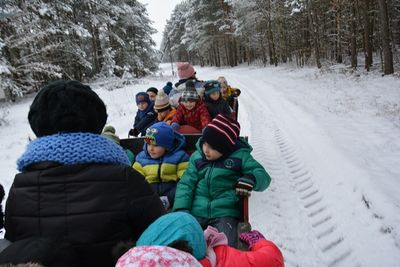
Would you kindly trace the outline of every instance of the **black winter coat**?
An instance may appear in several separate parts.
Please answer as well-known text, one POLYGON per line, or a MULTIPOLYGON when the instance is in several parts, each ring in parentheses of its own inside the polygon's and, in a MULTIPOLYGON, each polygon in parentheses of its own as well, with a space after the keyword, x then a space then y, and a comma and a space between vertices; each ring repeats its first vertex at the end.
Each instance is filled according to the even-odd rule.
POLYGON ((211 118, 215 118, 218 114, 222 114, 227 117, 231 117, 231 109, 227 101, 225 101, 220 95, 220 98, 216 100, 217 101, 211 99, 210 97, 206 95, 205 98, 205 103, 211 117, 211 118))
POLYGON ((5 220, 6 238, 13 241, 35 236, 54 237, 62 238, 72 243, 79 256, 80 266, 115 266, 112 257, 112 247, 121 240, 137 239, 146 228, 155 220, 165 212, 159 198, 142 176, 129 166, 96 164, 59 165, 55 163, 43 162, 29 167, 27 172, 17 174, 10 190, 6 205, 5 220))

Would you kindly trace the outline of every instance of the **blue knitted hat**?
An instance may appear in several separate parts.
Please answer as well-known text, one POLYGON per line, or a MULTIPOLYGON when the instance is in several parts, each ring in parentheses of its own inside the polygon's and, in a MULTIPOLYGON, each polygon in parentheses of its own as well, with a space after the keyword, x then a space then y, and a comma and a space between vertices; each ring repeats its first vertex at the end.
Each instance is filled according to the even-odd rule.
POLYGON ((160 217, 147 228, 142 234, 136 243, 137 246, 152 246, 156 245, 161 246, 165 246, 177 240, 186 240, 193 249, 193 256, 197 259, 201 259, 205 257, 206 249, 206 243, 203 231, 200 225, 194 217, 188 213, 184 212, 172 212, 160 217))
POLYGON ((205 90, 205 94, 208 95, 209 95, 215 92, 220 92, 220 85, 218 81, 216 80, 208 80, 210 81, 206 81, 204 85, 205 90))
POLYGON ((158 122, 149 127, 146 131, 145 140, 146 143, 148 144, 160 146, 165 148, 168 150, 172 150, 174 146, 175 136, 173 128, 168 124, 164 122, 158 122))
POLYGON ((167 83, 163 88, 163 89, 165 93, 165 94, 169 95, 169 94, 173 88, 172 87, 172 82, 167 82, 167 83))
POLYGON ((148 94, 144 92, 138 92, 140 93, 136 94, 135 100, 136 98, 136 104, 138 105, 139 103, 146 102, 150 105, 150 101, 151 102, 148 94))

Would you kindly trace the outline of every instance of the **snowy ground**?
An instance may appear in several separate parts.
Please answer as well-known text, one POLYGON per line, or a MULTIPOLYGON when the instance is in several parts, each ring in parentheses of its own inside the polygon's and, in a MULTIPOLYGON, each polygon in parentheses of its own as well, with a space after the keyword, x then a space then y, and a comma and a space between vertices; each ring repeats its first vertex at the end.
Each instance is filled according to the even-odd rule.
MULTIPOLYGON (((382 77, 374 74, 355 76, 328 72, 321 74, 318 70, 309 68, 299 69, 280 67, 259 68, 243 66, 231 69, 213 68, 197 68, 198 78, 203 79, 214 79, 223 74, 232 85, 241 89, 239 118, 242 128, 242 135, 247 135, 254 149, 253 154, 265 167, 274 181, 265 192, 253 194, 250 200, 250 220, 254 229, 259 229, 270 239, 276 242, 283 251, 287 266, 399 266, 400 256, 400 78, 382 77)), ((12 106, 0 103, 0 180, 8 192, 15 172, 15 161, 22 153, 30 138, 35 138, 26 119, 31 99, 26 99, 12 106)), ((107 104, 109 117, 108 123, 114 125, 121 138, 125 137, 133 122, 135 111, 134 94, 151 86, 160 88, 169 80, 178 80, 166 75, 171 72, 166 64, 164 75, 141 80, 138 84, 111 91, 99 87, 96 91, 107 104)))

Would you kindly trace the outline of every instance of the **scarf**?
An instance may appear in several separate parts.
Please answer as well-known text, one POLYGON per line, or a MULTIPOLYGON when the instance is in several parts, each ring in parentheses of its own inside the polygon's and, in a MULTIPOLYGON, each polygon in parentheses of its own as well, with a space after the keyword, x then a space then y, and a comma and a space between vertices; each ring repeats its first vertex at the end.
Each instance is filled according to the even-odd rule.
POLYGON ((25 152, 17 161, 17 168, 20 172, 24 171, 26 167, 32 164, 47 161, 54 161, 64 165, 68 165, 92 163, 97 163, 119 165, 130 165, 128 157, 121 147, 117 145, 110 140, 97 134, 89 133, 59 133, 57 134, 41 137, 31 142, 28 146, 25 152))

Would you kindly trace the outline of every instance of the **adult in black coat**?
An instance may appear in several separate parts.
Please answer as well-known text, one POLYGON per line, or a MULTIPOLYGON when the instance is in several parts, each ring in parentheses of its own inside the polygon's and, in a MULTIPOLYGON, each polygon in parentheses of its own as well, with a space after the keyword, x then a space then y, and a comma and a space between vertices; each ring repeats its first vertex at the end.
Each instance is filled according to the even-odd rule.
POLYGON ((5 213, 5 237, 12 242, 31 237, 40 237, 57 238, 69 242, 78 253, 79 266, 113 266, 112 249, 119 241, 136 240, 145 229, 164 212, 160 199, 152 190, 142 175, 131 168, 125 152, 117 145, 110 140, 99 135, 104 127, 107 117, 105 104, 90 88, 76 81, 59 81, 50 84, 40 91, 31 105, 28 117, 32 129, 38 138, 29 144, 24 154, 19 158, 17 165, 20 172, 16 175, 8 196, 5 213))

